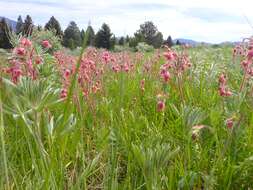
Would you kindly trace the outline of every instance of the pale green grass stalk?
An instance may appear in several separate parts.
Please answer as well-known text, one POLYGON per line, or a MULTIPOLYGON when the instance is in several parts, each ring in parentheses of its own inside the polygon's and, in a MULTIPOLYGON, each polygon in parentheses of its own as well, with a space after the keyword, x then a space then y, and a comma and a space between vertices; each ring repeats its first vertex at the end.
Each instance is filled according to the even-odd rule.
POLYGON ((8 168, 7 157, 6 152, 6 148, 5 143, 6 145, 5 138, 5 134, 4 119, 3 115, 2 98, 2 89, 0 89, 1 90, 0 93, 0 130, 1 146, 1 160, 4 170, 3 175, 5 176, 5 180, 3 182, 3 187, 1 188, 7 187, 5 188, 10 189, 10 184, 8 168))

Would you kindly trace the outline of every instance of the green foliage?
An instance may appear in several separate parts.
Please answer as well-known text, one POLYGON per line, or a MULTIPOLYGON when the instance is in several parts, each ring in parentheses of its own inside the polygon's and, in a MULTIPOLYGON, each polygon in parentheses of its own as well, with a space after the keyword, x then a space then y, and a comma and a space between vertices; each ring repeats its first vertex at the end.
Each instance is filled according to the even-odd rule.
POLYGON ((24 24, 21 16, 19 16, 17 21, 16 28, 16 34, 20 34, 23 30, 24 24))
POLYGON ((114 50, 112 51, 117 52, 121 52, 128 51, 132 51, 133 49, 128 46, 115 45, 114 50))
POLYGON ((108 25, 104 23, 101 28, 97 33, 95 39, 95 43, 96 47, 101 48, 109 49, 113 49, 115 44, 115 39, 112 38, 112 34, 110 29, 108 25))
POLYGON ((120 40, 119 38, 118 44, 122 46, 123 45, 125 44, 125 38, 124 37, 120 37, 120 40))
POLYGON ((140 25, 140 29, 135 33, 135 37, 137 42, 145 42, 149 45, 151 45, 156 48, 158 48, 162 45, 163 41, 163 37, 162 33, 158 31, 157 27, 150 21, 148 21, 140 25))
POLYGON ((55 36, 54 32, 49 30, 44 30, 40 31, 38 30, 34 30, 32 37, 32 40, 39 45, 41 45, 41 44, 43 40, 48 40, 52 46, 52 48, 50 48, 50 53, 52 53, 61 49, 62 47, 61 42, 59 37, 55 36))
POLYGON ((72 21, 71 21, 67 28, 65 29, 63 37, 63 44, 66 48, 67 47, 71 49, 74 49, 79 46, 80 46, 82 42, 81 38, 81 34, 79 29, 76 23, 72 21))
POLYGON ((12 45, 10 41, 10 36, 11 30, 6 22, 7 21, 3 18, 0 22, 0 48, 7 49, 13 48, 12 47, 12 45))
POLYGON ((80 34, 81 36, 82 42, 84 40, 85 36, 85 31, 82 29, 80 34))
POLYGON ((90 46, 95 46, 95 34, 93 29, 92 26, 89 25, 86 31, 86 35, 88 35, 87 38, 87 44, 85 45, 90 46))
POLYGON ((139 41, 141 41, 134 37, 131 38, 129 38, 129 47, 136 48, 136 47, 138 44, 139 41))
POLYGON ((153 52, 154 51, 154 47, 149 45, 144 42, 140 42, 140 44, 139 42, 136 48, 139 52, 153 52))
MULTIPOLYGON (((168 37, 164 44, 169 47, 172 47, 174 44, 172 39, 171 36, 168 36, 168 37)), ((176 41, 178 42, 178 40, 176 41)), ((176 44, 178 45, 180 44, 176 44)))
POLYGON ((26 36, 31 36, 33 31, 34 26, 33 24, 32 17, 31 19, 30 15, 27 15, 25 20, 23 26, 22 34, 26 36))
POLYGON ((176 42, 176 45, 181 45, 180 41, 178 39, 176 42))
POLYGON ((155 47, 153 48, 160 48, 162 46, 163 42, 163 36, 161 32, 158 32, 154 37, 152 45, 155 47))
POLYGON ((46 30, 50 30, 54 32, 56 35, 57 36, 60 38, 62 37, 63 33, 61 29, 60 22, 59 24, 58 19, 57 21, 53 15, 47 23, 46 22, 45 28, 46 30))

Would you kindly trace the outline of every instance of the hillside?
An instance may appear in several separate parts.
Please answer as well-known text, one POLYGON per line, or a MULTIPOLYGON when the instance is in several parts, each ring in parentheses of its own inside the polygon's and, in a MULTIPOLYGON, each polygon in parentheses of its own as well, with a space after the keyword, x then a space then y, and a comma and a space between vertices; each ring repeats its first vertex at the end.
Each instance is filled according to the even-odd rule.
POLYGON ((15 31, 17 22, 8 18, 1 16, 0 15, 0 19, 1 21, 4 17, 10 27, 15 31))

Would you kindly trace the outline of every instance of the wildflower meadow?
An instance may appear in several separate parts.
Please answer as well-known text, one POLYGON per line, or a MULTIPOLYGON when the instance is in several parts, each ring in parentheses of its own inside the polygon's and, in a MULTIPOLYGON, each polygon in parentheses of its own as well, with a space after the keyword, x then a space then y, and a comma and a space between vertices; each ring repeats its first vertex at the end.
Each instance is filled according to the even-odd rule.
POLYGON ((163 46, 150 52, 112 51, 86 46, 85 39, 82 47, 76 54, 63 48, 57 49, 51 39, 41 39, 35 36, 21 36, 13 40, 14 48, 0 55, 0 189, 106 189, 110 190, 123 189, 134 190, 192 189, 249 190, 253 188, 253 39, 249 38, 234 46, 221 46, 217 47, 180 45, 171 47, 163 46))

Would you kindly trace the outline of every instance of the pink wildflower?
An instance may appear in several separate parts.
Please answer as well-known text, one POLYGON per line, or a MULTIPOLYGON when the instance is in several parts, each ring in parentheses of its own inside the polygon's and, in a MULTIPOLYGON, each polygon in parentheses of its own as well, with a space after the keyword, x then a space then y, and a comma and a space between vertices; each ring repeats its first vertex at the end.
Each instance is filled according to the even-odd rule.
POLYGON ((20 56, 24 56, 26 52, 25 49, 25 48, 20 47, 15 49, 15 53, 20 56))
POLYGON ((67 91, 64 87, 61 91, 60 96, 62 98, 66 98, 67 96, 67 91))
POLYGON ((232 118, 230 118, 226 120, 226 124, 227 128, 232 129, 234 124, 234 119, 232 118))
POLYGON ((48 49, 52 47, 52 46, 49 42, 48 40, 43 40, 45 41, 41 41, 43 42, 41 43, 43 47, 48 49))
POLYGON ((161 100, 160 99, 157 103, 157 111, 160 112, 161 112, 165 110, 165 102, 161 100))
POLYGON ((20 42, 20 44, 26 47, 30 47, 32 44, 32 43, 29 39, 25 38, 22 38, 20 42))

